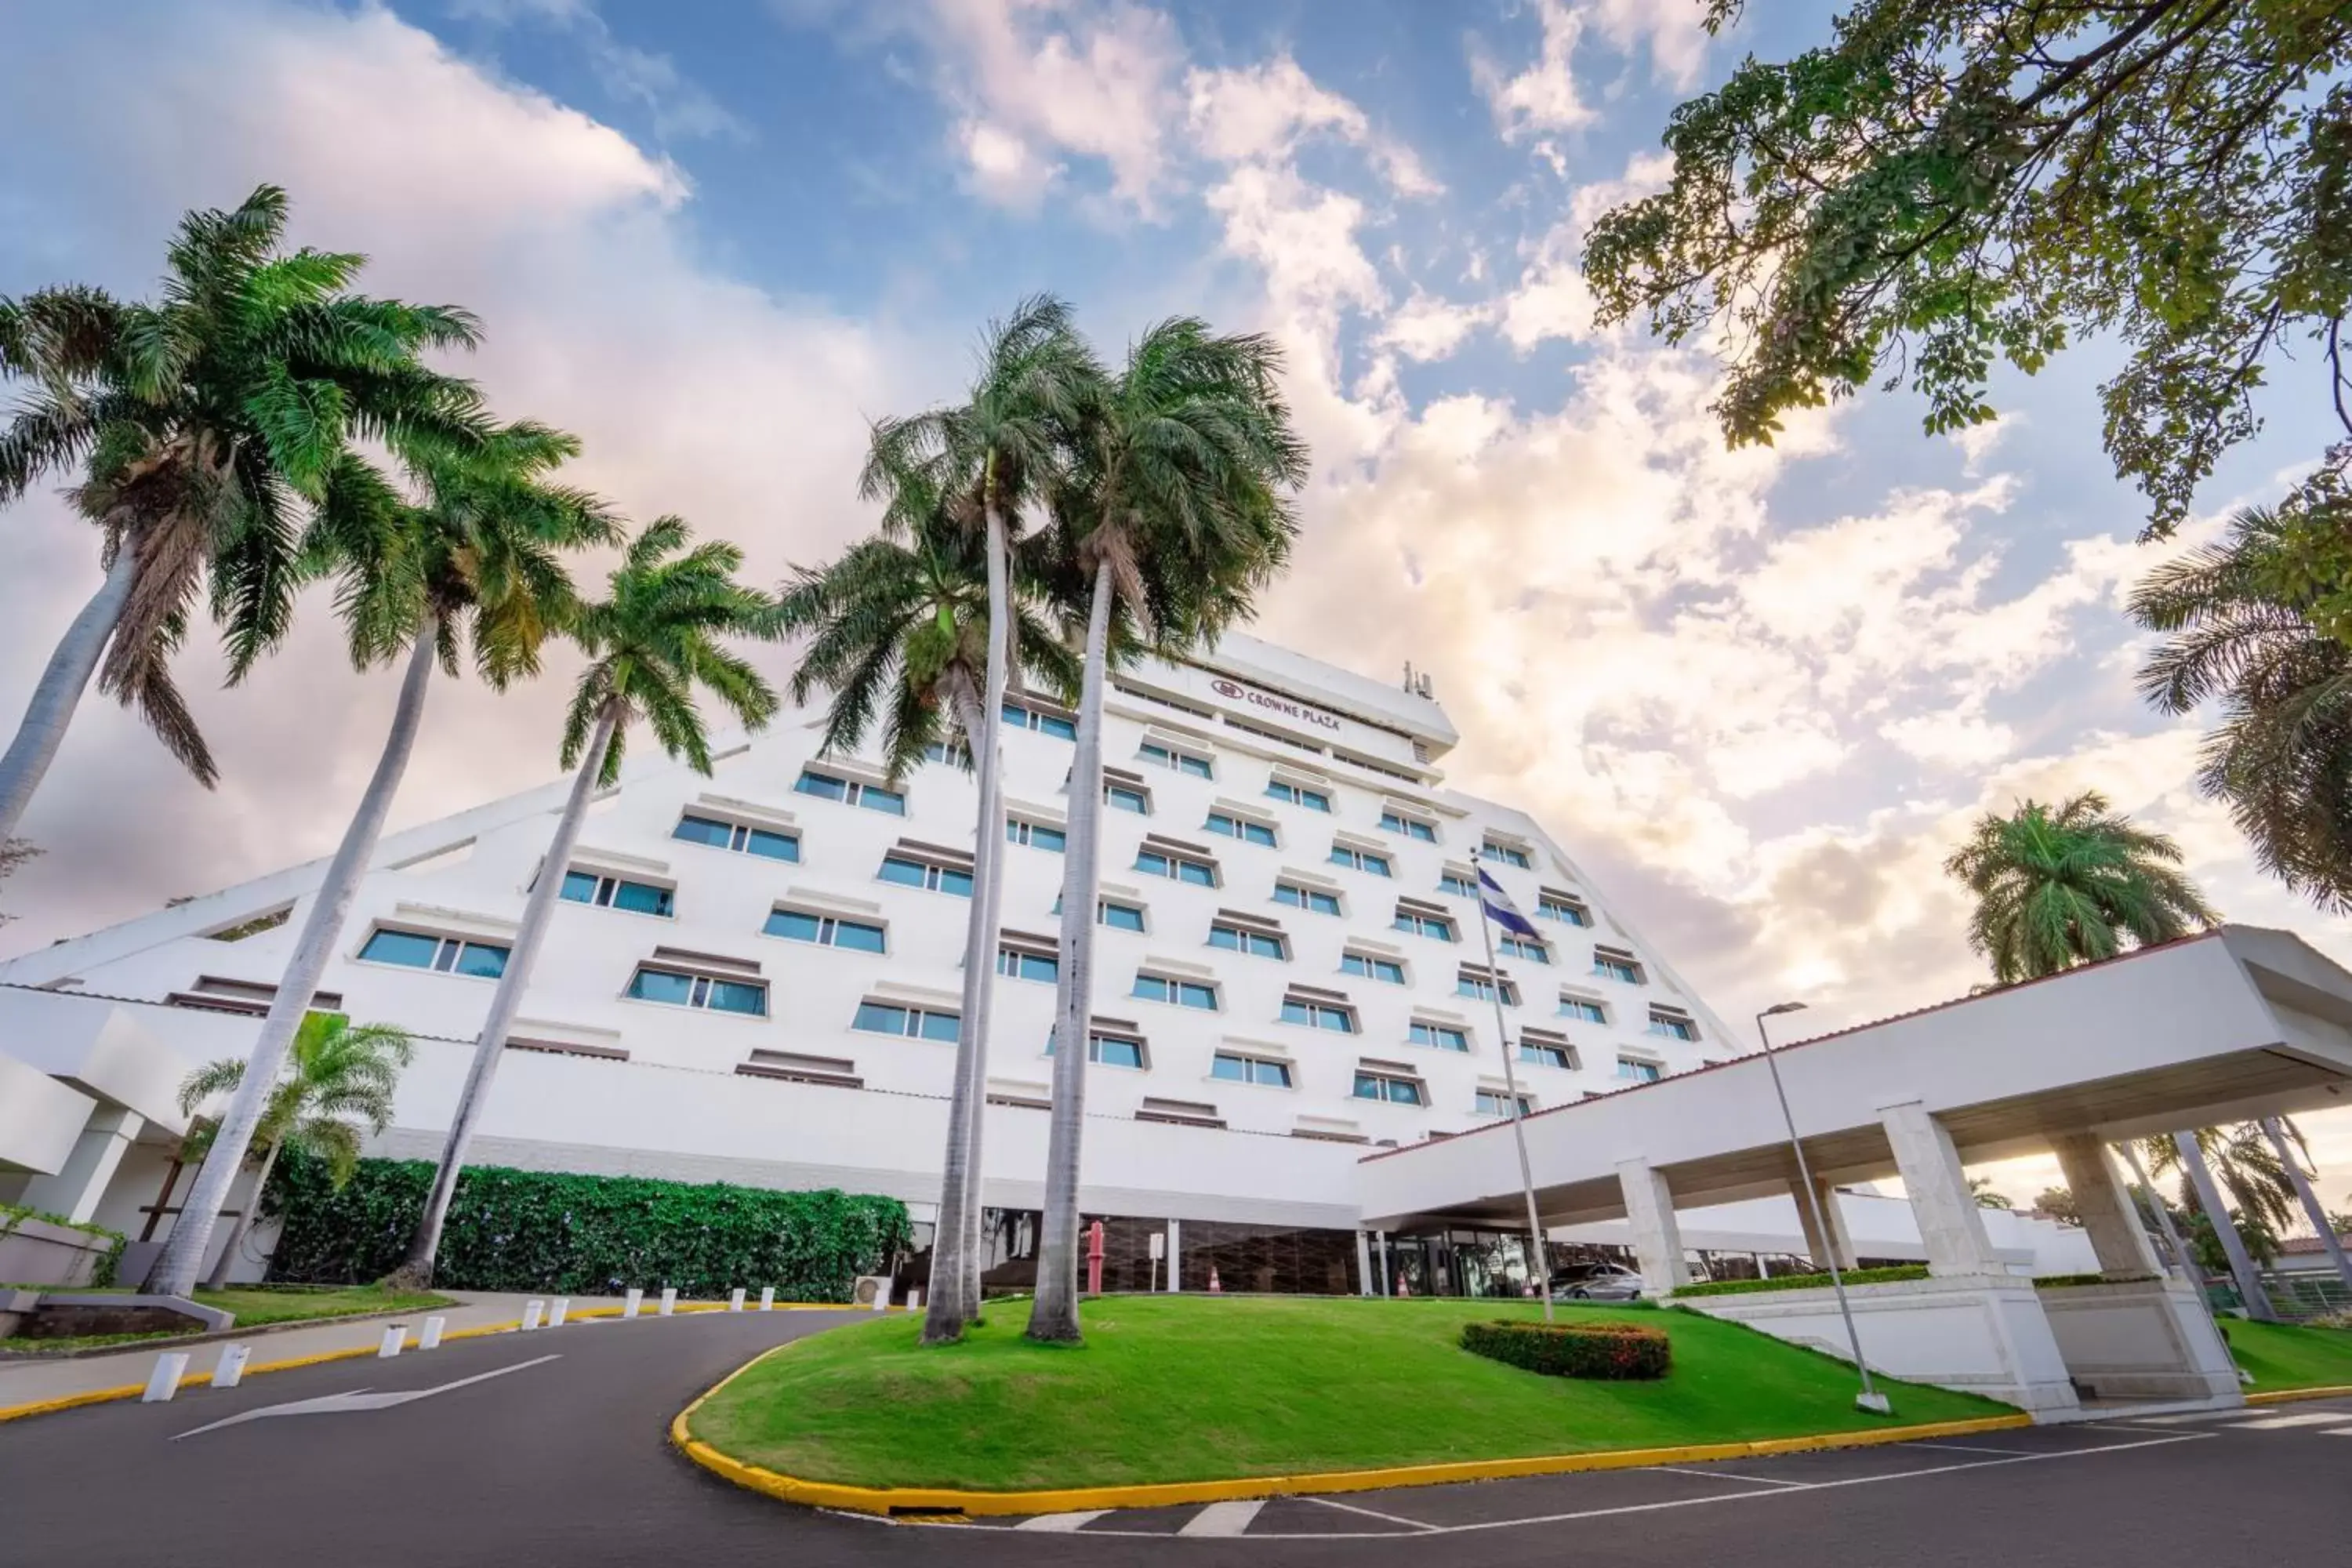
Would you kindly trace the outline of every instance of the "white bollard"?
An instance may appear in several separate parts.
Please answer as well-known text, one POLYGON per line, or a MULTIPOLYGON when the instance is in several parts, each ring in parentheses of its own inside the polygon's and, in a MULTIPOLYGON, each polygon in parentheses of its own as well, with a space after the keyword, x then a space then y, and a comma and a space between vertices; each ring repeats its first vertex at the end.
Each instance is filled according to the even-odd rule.
POLYGON ((878 1313, 887 1310, 890 1304, 891 1290, 889 1286, 886 1281, 877 1289, 872 1304, 872 1310, 878 1313))
POLYGON ((676 1288, 665 1288, 660 1295, 657 1311, 659 1316, 667 1317, 673 1315, 677 1295, 676 1288))
POLYGON ((773 1311, 775 1291, 772 1286, 762 1288, 760 1298, 759 1310, 764 1311, 773 1311))
POLYGON ((633 1319, 638 1316, 644 1295, 642 1289, 630 1289, 625 1292, 625 1302, 622 1315, 625 1320, 633 1319))
POLYGON ((521 1331, 532 1331, 540 1329, 545 1307, 544 1300, 532 1299, 526 1301, 520 1326, 521 1331))
POLYGON ((910 1289, 907 1296, 906 1308, 910 1312, 919 1310, 922 1292, 918 1289, 910 1289))
POLYGON ((557 1298, 552 1302, 548 1321, 548 1326, 551 1328, 562 1326, 566 1320, 569 1305, 569 1298, 557 1298))
POLYGON ((188 1352, 165 1352, 159 1355, 142 1395, 142 1403, 168 1402, 174 1396, 189 1360, 188 1352))
POLYGON ((405 1324, 392 1324, 384 1330, 378 1353, 379 1359, 390 1359, 397 1356, 404 1347, 406 1335, 405 1324))
POLYGON ((731 1312, 741 1312, 744 1309, 747 1289, 739 1287, 734 1289, 730 1294, 728 1310, 731 1312))
POLYGON ((442 1316, 429 1316, 425 1319, 419 1335, 417 1347, 421 1352, 439 1348, 446 1325, 446 1318, 442 1316))
POLYGON ((210 1380, 210 1386, 215 1390, 235 1388, 239 1384, 249 1357, 250 1346, 239 1343, 224 1344, 210 1380))

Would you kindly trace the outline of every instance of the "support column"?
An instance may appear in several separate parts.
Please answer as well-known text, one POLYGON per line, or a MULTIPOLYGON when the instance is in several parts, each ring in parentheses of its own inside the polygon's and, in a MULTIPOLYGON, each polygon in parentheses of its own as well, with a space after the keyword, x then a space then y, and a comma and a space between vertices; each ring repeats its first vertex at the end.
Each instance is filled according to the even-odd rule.
POLYGON ((1673 1195, 1666 1178, 1643 1160, 1621 1161, 1617 1167, 1633 1243, 1646 1294, 1657 1299, 1689 1282, 1689 1273, 1675 1217, 1673 1195))
POLYGON ((1992 1247, 1948 1131, 1918 1100, 1883 1108, 1880 1112, 1927 1253, 1931 1276, 2003 1276, 2009 1272, 1992 1247))
POLYGON ((2352 1289, 2352 1265, 2322 1202, 2288 1144, 2280 1117, 2263 1118, 2262 1126, 2294 1186, 2308 1220, 2313 1226, 2341 1281, 2352 1289))
POLYGON ((2242 1303, 2249 1315, 2258 1321, 2275 1321, 2275 1315, 2255 1267, 2226 1207, 2225 1202, 2192 1130, 2176 1131, 2172 1136, 2176 1149, 2206 1217, 2215 1232, 2227 1258, 2242 1303))
POLYGON ((1368 1297, 1374 1294, 1370 1247, 1367 1233, 1359 1228, 1354 1235, 1359 1282, 1359 1295, 1368 1297))
POLYGON ((101 1106, 92 1110, 65 1164, 55 1173, 35 1177, 25 1189, 21 1202, 33 1209, 58 1215, 80 1225, 90 1221, 120 1165, 124 1153, 144 1126, 142 1116, 119 1106, 101 1106))
POLYGON ((2051 1143, 2102 1272, 2111 1278, 2161 1275, 2161 1268, 2105 1143, 2090 1132, 2055 1136, 2051 1143))
POLYGON ((1814 1203, 1809 1203, 1801 1179, 1792 1173, 1790 1178, 1790 1189, 1812 1268, 1818 1272, 1827 1272, 1832 1262, 1839 1270, 1850 1270, 1856 1267, 1853 1249, 1833 1185, 1826 1180, 1816 1179, 1811 1185, 1814 1203), (1815 1205, 1819 1208, 1820 1225, 1816 1224, 1815 1205))
POLYGON ((1171 1293, 1181 1291, 1181 1226, 1178 1220, 1171 1217, 1166 1226, 1168 1259, 1166 1289, 1171 1293))

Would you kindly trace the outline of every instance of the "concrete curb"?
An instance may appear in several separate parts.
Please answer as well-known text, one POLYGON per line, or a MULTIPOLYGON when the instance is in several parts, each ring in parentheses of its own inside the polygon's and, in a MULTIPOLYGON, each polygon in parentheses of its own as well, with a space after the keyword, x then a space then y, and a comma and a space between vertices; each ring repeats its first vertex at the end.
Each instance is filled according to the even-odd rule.
POLYGON ((698 1396, 670 1424, 670 1441, 692 1462, 731 1483, 778 1500, 805 1506, 877 1515, 925 1517, 1033 1515, 1259 1499, 1306 1493, 1334 1493, 1688 1463, 1863 1447, 2031 1426, 2033 1419, 2025 1414, 1851 1432, 1727 1443, 1440 1463, 1378 1468, 1152 1484, 1005 1491, 938 1488, 871 1488, 804 1479, 742 1462, 692 1436, 689 1420, 707 1401, 786 1344, 764 1352, 698 1396))
MULTIPOLYGON (((0 1424, 92 1405, 137 1398, 144 1393, 144 1384, 94 1390, 0 1408, 0 1424)), ((381 1345, 373 1343, 247 1366, 244 1377, 346 1360, 378 1357, 381 1345)), ((520 1331, 520 1320, 515 1319, 445 1332, 441 1342, 444 1345, 458 1341, 520 1331)), ((727 1302, 677 1302, 674 1315, 728 1312, 727 1302)), ((618 1306, 587 1308, 569 1314, 572 1322, 591 1319, 618 1319, 624 1310, 618 1306)), ((844 1310, 855 1304, 833 1302, 777 1302, 773 1310, 844 1310)), ((182 1389, 210 1384, 210 1372, 184 1376, 179 1385, 182 1389)), ((658 1314, 640 1311, 640 1321, 658 1321, 658 1314)), ((404 1342, 404 1350, 417 1348, 414 1334, 404 1342)), ((383 1315, 421 1317, 430 1312, 387 1313, 383 1315)))
POLYGON ((46 1354, 13 1352, 0 1358, 0 1370, 10 1366, 50 1364, 149 1350, 169 1351, 198 1345, 264 1337, 273 1334, 436 1313, 458 1304, 451 1300, 441 1306, 384 1310, 308 1320, 290 1320, 240 1329, 236 1327, 156 1338, 147 1343, 102 1346, 46 1354))
POLYGON ((2245 1402, 2250 1405, 2261 1405, 2338 1397, 2352 1397, 2352 1385, 2334 1385, 2253 1392, 2245 1394, 2245 1402))

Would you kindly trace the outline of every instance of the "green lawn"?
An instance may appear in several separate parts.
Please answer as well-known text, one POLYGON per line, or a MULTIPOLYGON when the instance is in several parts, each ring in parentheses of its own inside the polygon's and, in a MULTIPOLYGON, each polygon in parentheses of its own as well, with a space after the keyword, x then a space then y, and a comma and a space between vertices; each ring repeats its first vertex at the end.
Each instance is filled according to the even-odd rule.
POLYGON ((2226 1320, 2222 1326, 2236 1361, 2256 1379, 2249 1392, 2321 1386, 2352 1386, 2352 1331, 2226 1320))
MULTIPOLYGON (((248 1329, 272 1324, 373 1313, 418 1310, 451 1305, 449 1298, 425 1292, 387 1292, 371 1285, 334 1289, 236 1287, 215 1291, 199 1289, 192 1297, 197 1303, 236 1313, 236 1329, 248 1329)), ((194 1329, 131 1334, 89 1335, 35 1339, 16 1336, 0 1341, 0 1354, 30 1355, 157 1342, 184 1337, 194 1329)), ((131 1294, 126 1288, 99 1292, 77 1291, 81 1294, 131 1294)))
MULTIPOLYGON (((1582 1319, 1634 1321, 1665 1329, 1673 1339, 1675 1370, 1656 1383, 1593 1383, 1537 1376, 1462 1352, 1455 1340, 1464 1321, 1538 1313, 1513 1302, 1140 1297, 1103 1298, 1084 1307, 1085 1348, 1045 1348, 1021 1338, 1027 1302, 994 1303, 987 1324, 957 1347, 929 1352, 917 1346, 918 1320, 896 1316, 812 1336, 762 1360, 695 1413, 692 1434, 738 1459, 807 1479, 879 1486, 958 1486, 986 1489, 1158 1482, 1759 1438, 1868 1428, 1886 1423, 1853 1410, 1854 1379, 1843 1364, 1728 1323, 1678 1310, 1566 1308, 1582 1319)), ((2006 1415, 2008 1406, 1936 1388, 1887 1383, 1899 1424, 2006 1415)))

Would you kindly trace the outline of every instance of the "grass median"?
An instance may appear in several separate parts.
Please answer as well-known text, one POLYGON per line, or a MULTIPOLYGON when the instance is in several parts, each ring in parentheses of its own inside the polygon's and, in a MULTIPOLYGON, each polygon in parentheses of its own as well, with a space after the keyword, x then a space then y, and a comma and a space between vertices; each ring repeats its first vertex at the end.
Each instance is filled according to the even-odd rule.
MULTIPOLYGON (((192 1299, 199 1304, 236 1314, 236 1329, 245 1330, 286 1323, 319 1321, 373 1313, 415 1311, 453 1305, 449 1298, 428 1292, 394 1292, 370 1285, 339 1288, 253 1286, 194 1290, 192 1299)), ((68 1352, 162 1343, 197 1331, 193 1325, 187 1330, 168 1329, 132 1333, 0 1339, 0 1357, 56 1355, 68 1352)), ((79 1294, 133 1294, 127 1287, 101 1291, 75 1291, 79 1294)))
MULTIPOLYGON (((1457 1345, 1464 1321, 1540 1314, 1533 1306, 1488 1301, 1139 1296, 1103 1298, 1084 1306, 1084 1348, 1036 1346, 1022 1337, 1026 1302, 992 1305, 986 1323, 954 1348, 920 1349, 918 1320, 894 1317, 813 1336, 763 1358, 694 1413, 691 1434, 738 1460, 804 1479, 877 1487, 930 1486, 996 1490, 1167 1482, 1758 1439, 1867 1429, 1890 1424, 1853 1409, 1854 1376, 1843 1363, 1695 1312, 1563 1307, 1580 1321, 1633 1321, 1664 1329, 1673 1341, 1673 1372, 1658 1383, 1596 1383, 1537 1375, 1475 1356, 1457 1345)), ((1889 1383, 1898 1425, 2009 1415, 2008 1406, 1941 1389, 1889 1383)))
POLYGON ((2232 1320, 2224 1321, 2223 1330, 2236 1361, 2255 1379, 2248 1391, 2256 1393, 2314 1387, 2352 1386, 2352 1331, 2232 1320))

